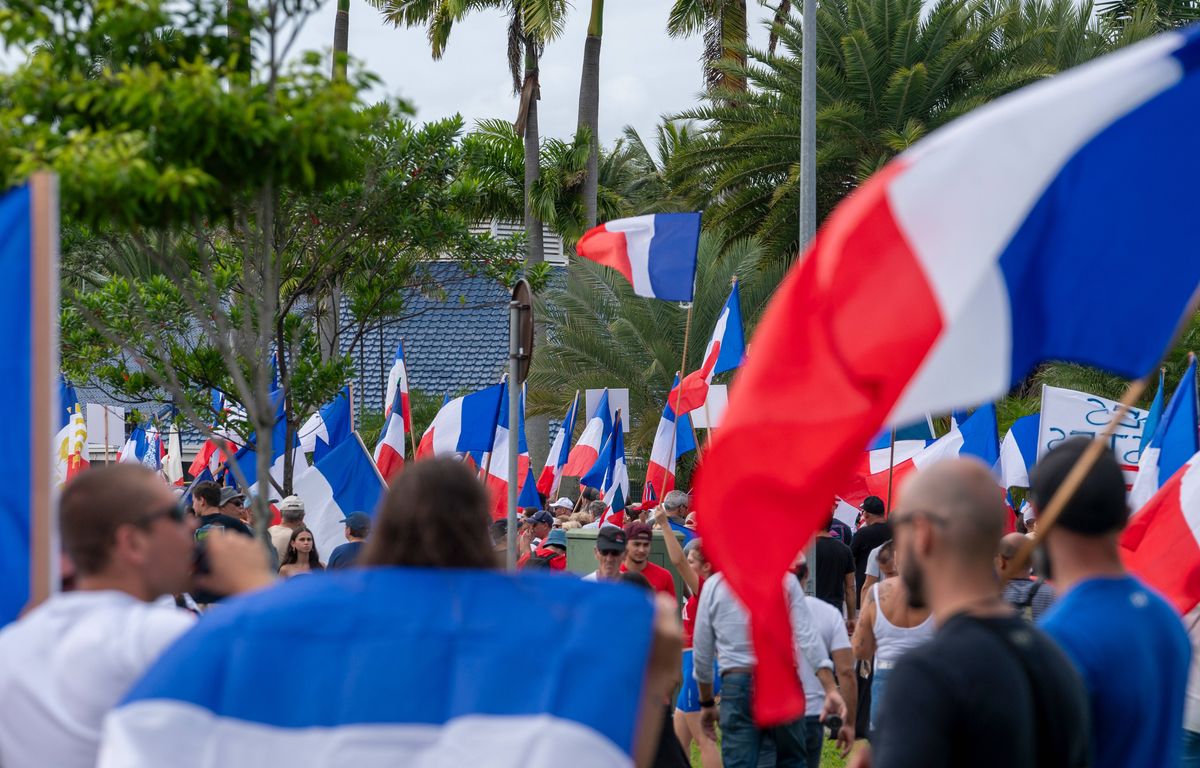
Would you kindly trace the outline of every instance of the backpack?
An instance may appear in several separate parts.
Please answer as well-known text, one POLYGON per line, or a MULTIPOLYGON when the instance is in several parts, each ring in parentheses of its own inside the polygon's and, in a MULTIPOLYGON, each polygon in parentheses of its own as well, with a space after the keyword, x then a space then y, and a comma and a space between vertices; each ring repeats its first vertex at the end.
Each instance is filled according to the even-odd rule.
POLYGON ((1034 598, 1042 586, 1045 582, 1045 578, 1039 577, 1032 583, 1032 586, 1022 599, 1014 604, 1022 618, 1031 623, 1034 621, 1032 606, 1034 598))
POLYGON ((532 555, 526 563, 524 568, 533 569, 544 569, 560 571, 565 570, 567 558, 565 554, 561 553, 556 550, 548 548, 539 548, 532 555))

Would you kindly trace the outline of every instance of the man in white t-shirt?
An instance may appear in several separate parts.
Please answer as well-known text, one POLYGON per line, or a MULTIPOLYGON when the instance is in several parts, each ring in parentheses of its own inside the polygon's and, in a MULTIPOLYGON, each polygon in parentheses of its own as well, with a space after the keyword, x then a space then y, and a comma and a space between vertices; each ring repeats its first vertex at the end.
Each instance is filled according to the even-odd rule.
MULTIPOLYGON (((5 713, 0 719, 0 764, 5 768, 91 768, 96 762, 103 719, 164 649, 191 626, 195 617, 186 611, 151 602, 162 596, 189 591, 192 581, 195 524, 161 478, 142 465, 118 464, 84 471, 65 486, 60 502, 61 542, 77 573, 76 591, 56 595, 0 632, 0 697, 5 713)), ((230 595, 270 583, 263 547, 250 538, 216 532, 205 540, 210 574, 196 582, 230 595)))
MULTIPOLYGON (((850 640, 841 612, 830 604, 814 596, 806 595, 805 599, 811 613, 816 631, 834 663, 834 673, 847 709, 847 719, 837 733, 837 739, 844 758, 854 745, 857 695, 857 682, 850 640)), ((806 699, 805 723, 807 743, 808 768, 819 768, 825 730, 819 719, 825 699, 821 684, 807 660, 801 657, 799 661, 802 683, 806 699)), ((802 587, 807 593, 808 566, 802 555, 795 570, 802 587)))

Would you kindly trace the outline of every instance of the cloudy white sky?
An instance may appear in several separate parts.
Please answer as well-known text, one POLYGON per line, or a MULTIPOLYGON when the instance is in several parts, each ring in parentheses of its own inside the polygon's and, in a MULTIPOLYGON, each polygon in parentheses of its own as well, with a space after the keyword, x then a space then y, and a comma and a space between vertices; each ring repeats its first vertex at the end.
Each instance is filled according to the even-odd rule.
MULTIPOLYGON (((481 118, 515 119, 516 105, 506 61, 506 19, 499 11, 484 12, 455 27, 443 60, 433 62, 423 29, 397 29, 384 25, 377 11, 364 0, 352 0, 349 51, 383 80, 383 93, 406 98, 416 106, 418 120, 431 120, 461 112, 468 125, 481 118)), ((671 0, 607 0, 601 66, 600 132, 606 144, 618 137, 624 125, 632 124, 648 139, 660 115, 677 112, 696 103, 701 84, 700 37, 683 40, 669 38, 664 30, 671 0)), ((541 65, 542 99, 538 105, 542 136, 566 137, 575 131, 582 50, 590 1, 574 0, 567 32, 548 46, 541 65)), ((336 4, 331 0, 308 23, 298 44, 304 49, 327 51, 331 48, 336 4)), ((765 47, 767 35, 763 22, 773 13, 753 0, 749 4, 752 44, 765 47)))

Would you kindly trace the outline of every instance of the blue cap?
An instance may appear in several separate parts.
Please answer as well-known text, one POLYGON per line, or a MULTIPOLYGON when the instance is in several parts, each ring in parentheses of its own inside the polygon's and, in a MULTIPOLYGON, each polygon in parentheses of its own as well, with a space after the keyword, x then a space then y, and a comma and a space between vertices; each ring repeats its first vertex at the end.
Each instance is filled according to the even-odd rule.
POLYGON ((539 510, 526 518, 526 522, 531 525, 539 523, 543 523, 553 525, 555 521, 555 517, 545 510, 539 510))
POLYGON ((371 525, 371 517, 364 512, 358 511, 350 513, 340 522, 348 526, 355 534, 364 533, 370 529, 371 525))
POLYGON ((552 530, 542 542, 542 546, 556 546, 567 549, 567 538, 566 533, 563 529, 557 528, 552 530))

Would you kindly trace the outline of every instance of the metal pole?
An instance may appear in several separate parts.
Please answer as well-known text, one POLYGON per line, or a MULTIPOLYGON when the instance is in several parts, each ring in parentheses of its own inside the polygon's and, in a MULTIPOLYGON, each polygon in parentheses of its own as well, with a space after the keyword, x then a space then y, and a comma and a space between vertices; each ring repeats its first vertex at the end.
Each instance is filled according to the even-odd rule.
MULTIPOLYGON (((800 130, 801 146, 800 156, 799 241, 798 256, 802 257, 815 235, 816 227, 816 101, 816 0, 803 0, 802 35, 801 120, 800 130)), ((806 591, 811 595, 815 594, 817 568, 815 538, 808 547, 807 556, 811 576, 806 591)))
POLYGON ((519 413, 521 389, 519 381, 519 362, 523 351, 520 347, 520 303, 514 299, 510 304, 510 343, 508 387, 509 429, 507 449, 508 454, 507 521, 507 568, 511 571, 516 569, 517 557, 517 466, 519 451, 519 413))

